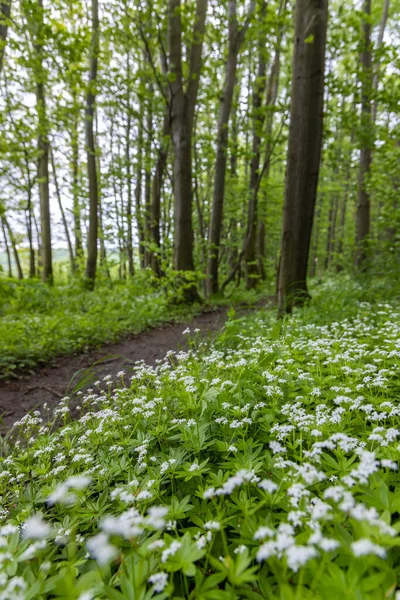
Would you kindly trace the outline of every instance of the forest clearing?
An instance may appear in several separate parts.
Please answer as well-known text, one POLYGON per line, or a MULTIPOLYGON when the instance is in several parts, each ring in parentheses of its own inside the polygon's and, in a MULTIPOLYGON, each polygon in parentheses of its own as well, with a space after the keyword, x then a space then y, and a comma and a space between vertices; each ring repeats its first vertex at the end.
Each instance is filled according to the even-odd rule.
POLYGON ((0 600, 333 600, 400 600, 400 202, 400 0, 0 0, 0 600))

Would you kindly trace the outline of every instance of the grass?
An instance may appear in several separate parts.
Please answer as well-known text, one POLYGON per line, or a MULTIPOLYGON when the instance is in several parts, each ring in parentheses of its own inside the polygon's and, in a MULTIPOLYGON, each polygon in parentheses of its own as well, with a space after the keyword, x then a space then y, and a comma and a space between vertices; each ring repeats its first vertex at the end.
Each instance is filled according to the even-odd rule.
POLYGON ((400 310, 397 291, 377 281, 358 283, 344 277, 315 286, 313 304, 277 324, 274 312, 265 310, 238 320, 233 313, 213 347, 193 337, 190 352, 173 354, 155 369, 138 363, 132 377, 122 372, 114 383, 107 377, 87 393, 64 399, 53 415, 36 413, 23 419, 3 443, 0 473, 1 514, 0 539, 0 596, 4 598, 146 600, 153 598, 288 600, 344 598, 366 600, 398 598, 400 567, 400 489, 399 474, 400 310), (81 416, 74 421, 68 416, 73 405, 81 416))
MULTIPOLYGON (((202 306, 197 304, 190 306, 172 304, 169 293, 157 281, 145 274, 129 282, 101 282, 93 292, 86 291, 78 284, 67 284, 50 287, 38 281, 1 280, 0 285, 0 378, 8 378, 24 370, 31 370, 41 364, 45 364, 57 356, 83 351, 102 344, 119 340, 125 335, 139 332, 162 323, 190 318, 197 314, 204 308, 211 308, 218 305, 217 300, 202 306)), ((257 294, 245 294, 239 290, 227 302, 252 301, 258 298, 257 294)))

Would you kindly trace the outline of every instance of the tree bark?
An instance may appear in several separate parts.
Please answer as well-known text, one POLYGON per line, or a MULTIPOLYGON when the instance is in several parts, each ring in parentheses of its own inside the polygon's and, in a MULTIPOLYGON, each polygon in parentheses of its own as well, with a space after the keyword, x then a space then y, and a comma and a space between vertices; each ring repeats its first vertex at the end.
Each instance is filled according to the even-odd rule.
POLYGON ((11 0, 6 0, 1 2, 0 3, 0 73, 2 72, 4 55, 7 37, 8 29, 11 13, 11 0))
MULTIPOLYGON (((385 30, 388 17, 389 11, 390 0, 385 0, 380 25, 376 48, 376 52, 380 52, 379 51, 382 45, 385 30)), ((379 78, 380 58, 379 58, 374 66, 373 85, 374 92, 378 91, 379 78)), ((372 106, 372 122, 375 123, 377 114, 377 107, 378 103, 376 99, 375 99, 372 106)))
POLYGON ((322 135, 324 77, 326 35, 328 15, 328 0, 298 0, 296 5, 295 32, 291 94, 291 110, 287 162, 280 265, 278 275, 278 302, 279 314, 292 311, 294 305, 303 303, 309 296, 306 280, 308 259, 318 180, 320 162, 322 135))
POLYGON ((99 25, 98 0, 92 0, 92 33, 90 55, 90 62, 89 79, 86 103, 86 114, 85 125, 86 137, 87 167, 89 190, 89 219, 88 242, 88 252, 85 275, 85 284, 88 289, 94 289, 96 273, 97 258, 98 230, 99 222, 98 217, 99 205, 98 182, 94 128, 95 105, 96 95, 96 84, 98 65, 99 43, 99 25))
POLYGON ((54 155, 52 150, 50 147, 50 158, 53 174, 54 183, 55 187, 57 200, 61 215, 64 229, 66 237, 69 256, 70 259, 71 271, 74 274, 76 270, 76 266, 75 259, 71 239, 69 231, 69 227, 67 222, 65 212, 62 203, 60 191, 58 182, 57 173, 56 167, 54 159, 54 155))
MULTIPOLYGON (((189 82, 186 92, 184 88, 182 65, 182 45, 181 0, 168 0, 168 32, 169 66, 170 77, 169 88, 170 122, 172 143, 174 152, 174 268, 178 271, 194 271, 192 211, 193 200, 192 179, 192 139, 193 121, 198 92, 201 67, 203 39, 207 5, 207 0, 197 0, 196 7, 196 20, 193 30, 193 41, 190 51, 189 82)), ((199 299, 197 287, 194 283, 185 285, 185 301, 195 301, 199 299)))
POLYGON ((363 7, 363 12, 365 16, 363 20, 362 27, 363 38, 362 42, 363 46, 361 54, 361 77, 362 81, 361 92, 361 101, 360 136, 361 140, 360 159, 358 177, 358 196, 356 220, 356 266, 361 269, 366 268, 367 254, 367 246, 370 229, 370 197, 367 187, 367 182, 372 162, 373 128, 371 113, 372 69, 371 36, 371 25, 370 21, 371 11, 371 0, 364 0, 363 7))
POLYGON ((132 123, 131 104, 130 92, 131 84, 131 72, 130 53, 128 50, 127 55, 127 115, 126 138, 125 158, 126 162, 127 178, 127 204, 126 209, 127 231, 127 240, 126 244, 127 248, 128 268, 129 278, 134 276, 133 239, 133 234, 132 229, 133 225, 132 218, 132 192, 131 155, 130 157, 132 123))
POLYGON ((5 214, 1 217, 7 230, 11 246, 13 251, 15 264, 16 264, 18 280, 23 280, 23 273, 19 256, 16 243, 15 237, 11 229, 11 227, 5 214))
POLYGON ((136 218, 139 242, 139 256, 141 269, 144 269, 144 229, 142 209, 142 166, 143 138, 143 107, 139 116, 137 145, 137 170, 136 179, 135 198, 136 218))
MULTIPOLYGON (((218 271, 219 261, 219 251, 223 214, 223 210, 227 161, 227 154, 229 131, 229 122, 235 86, 238 57, 245 35, 246 27, 239 28, 237 20, 237 0, 228 0, 228 53, 225 72, 225 80, 221 98, 218 124, 214 184, 211 217, 209 232, 209 247, 207 269, 207 294, 211 296, 219 291, 218 271)), ((231 167, 232 171, 236 168, 236 156, 231 167)), ((254 8, 252 4, 251 11, 254 8)))
POLYGON ((34 44, 37 62, 35 71, 36 85, 36 103, 38 118, 38 174, 40 205, 41 254, 42 270, 41 269, 42 280, 51 284, 53 280, 52 258, 51 235, 50 199, 49 188, 49 142, 48 138, 49 130, 46 111, 45 84, 45 80, 43 62, 43 32, 44 28, 43 17, 43 0, 38 0, 38 10, 37 14, 38 26, 34 44))
MULTIPOLYGON (((265 85, 266 71, 266 63, 264 43, 264 39, 259 39, 258 44, 258 67, 256 79, 254 85, 252 101, 252 135, 252 149, 250 167, 250 179, 247 224, 247 231, 244 252, 246 267, 246 289, 251 289, 255 287, 259 280, 259 273, 256 254, 258 216, 258 192, 260 183, 259 178, 260 159, 261 149, 261 130, 264 118, 260 113, 265 85)), ((260 19, 264 20, 266 11, 266 2, 263 1, 261 10, 260 19)))
POLYGON ((1 220, 2 228, 5 247, 6 251, 8 268, 8 278, 12 278, 13 274, 12 273, 12 268, 11 257, 7 236, 4 217, 2 215, 1 220))
POLYGON ((149 96, 147 108, 146 130, 145 155, 145 159, 144 204, 144 228, 145 246, 144 259, 145 267, 151 266, 151 251, 149 248, 149 244, 151 241, 151 185, 152 181, 151 174, 151 147, 153 135, 153 96, 154 92, 152 84, 149 87, 149 96))
POLYGON ((161 193, 167 165, 169 146, 170 125, 168 113, 164 118, 162 135, 162 139, 158 151, 158 156, 153 177, 151 195, 151 240, 158 250, 152 250, 151 261, 151 265, 154 272, 159 278, 162 274, 159 257, 159 251, 161 247, 160 232, 161 202, 161 193))
POLYGON ((79 146, 78 123, 78 116, 75 114, 74 119, 73 129, 71 133, 72 165, 71 163, 72 171, 72 186, 73 208, 74 230, 75 255, 78 265, 81 261, 83 257, 83 248, 81 222, 81 213, 79 197, 79 146))

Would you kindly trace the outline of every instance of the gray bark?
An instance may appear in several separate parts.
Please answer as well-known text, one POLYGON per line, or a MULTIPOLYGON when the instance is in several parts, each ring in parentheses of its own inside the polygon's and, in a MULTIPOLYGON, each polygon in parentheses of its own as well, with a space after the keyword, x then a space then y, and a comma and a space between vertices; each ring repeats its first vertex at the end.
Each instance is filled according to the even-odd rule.
POLYGON ((319 172, 322 136, 324 77, 326 36, 328 14, 328 0, 298 0, 296 5, 295 32, 291 94, 291 107, 287 162, 280 263, 278 275, 278 303, 279 313, 291 312, 293 305, 302 303, 309 297, 306 280, 308 260, 319 172))
POLYGON ((95 107, 96 93, 96 83, 98 67, 99 39, 99 27, 98 0, 92 0, 92 33, 90 55, 90 61, 89 78, 86 105, 85 131, 86 135, 87 168, 89 191, 89 218, 88 241, 88 251, 85 274, 85 281, 87 289, 93 289, 95 283, 97 260, 97 252, 99 219, 98 217, 99 205, 98 182, 94 128, 95 107))

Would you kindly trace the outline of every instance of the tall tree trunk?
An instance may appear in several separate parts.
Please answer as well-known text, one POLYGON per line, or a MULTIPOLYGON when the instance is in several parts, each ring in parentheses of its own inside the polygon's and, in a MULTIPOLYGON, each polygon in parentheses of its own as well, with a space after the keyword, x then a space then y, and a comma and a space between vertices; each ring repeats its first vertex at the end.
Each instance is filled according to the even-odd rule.
POLYGON ((161 276, 161 270, 159 256, 159 251, 161 246, 160 233, 161 201, 161 197, 162 187, 166 170, 168 157, 170 128, 169 118, 168 114, 164 116, 162 136, 161 142, 158 151, 158 156, 156 164, 152 183, 151 200, 151 240, 158 250, 152 252, 151 263, 153 271, 158 277, 161 276))
MULTIPOLYGON (((376 52, 379 52, 383 42, 384 34, 388 17, 389 11, 390 0, 384 0, 384 4, 377 42, 376 48, 376 52)), ((379 58, 374 66, 373 83, 373 88, 376 93, 378 89, 379 80, 380 58, 379 58)), ((377 100, 375 99, 372 106, 372 122, 375 123, 377 114, 377 100)))
POLYGON ((278 275, 278 303, 279 313, 291 312, 294 304, 301 304, 309 297, 306 280, 308 259, 317 189, 320 162, 322 135, 325 53, 328 12, 328 0, 298 0, 296 5, 295 32, 291 94, 291 110, 287 162, 280 265, 278 275))
MULTIPOLYGON (((207 0, 197 0, 196 7, 196 20, 193 30, 193 39, 190 51, 190 60, 188 86, 185 92, 182 68, 182 47, 181 0, 168 0, 168 38, 170 79, 169 86, 170 120, 172 142, 174 153, 174 268, 179 271, 194 271, 193 245, 192 207, 193 201, 192 178, 192 136, 194 112, 196 106, 202 60, 202 50, 207 4, 207 0)), ((185 288, 185 301, 195 301, 199 299, 197 288, 195 284, 187 284, 185 288)))
POLYGON ((359 268, 364 269, 366 265, 367 253, 367 244, 370 231, 370 197, 367 187, 367 182, 372 162, 373 130, 373 125, 371 115, 372 67, 371 38, 371 25, 370 21, 371 13, 371 0, 364 0, 363 7, 364 18, 362 25, 363 40, 362 41, 363 46, 361 56, 361 102, 360 137, 361 144, 360 159, 358 177, 358 196, 356 220, 356 264, 359 268))
MULTIPOLYGON (((80 193, 79 186, 79 145, 78 122, 78 116, 76 113, 74 117, 73 129, 71 133, 72 165, 72 186, 73 208, 74 230, 75 258, 76 256, 77 266, 81 261, 83 257, 83 248, 81 222, 81 211, 79 197, 80 193)), ((74 97, 74 106, 77 100, 74 97)))
POLYGON ((13 252, 14 256, 14 261, 16 265, 17 271, 17 275, 19 280, 23 280, 23 273, 19 256, 16 243, 15 237, 11 229, 11 227, 5 214, 2 217, 2 221, 3 221, 8 233, 8 235, 13 252))
POLYGON ((34 46, 36 55, 37 63, 35 76, 36 80, 36 103, 38 118, 38 173, 40 204, 41 253, 42 271, 41 269, 42 280, 51 284, 53 280, 52 258, 51 235, 50 200, 49 187, 49 142, 48 138, 49 132, 46 110, 45 85, 45 76, 43 64, 43 37, 44 33, 43 12, 43 0, 38 0, 38 9, 37 13, 38 27, 35 36, 35 41, 34 46))
POLYGON ((129 277, 133 277, 134 273, 133 242, 133 233, 132 229, 133 225, 132 218, 132 190, 131 155, 130 148, 131 150, 132 120, 132 114, 130 93, 131 83, 131 72, 130 53, 128 50, 127 55, 127 117, 125 154, 127 178, 127 201, 126 210, 127 232, 126 240, 128 264, 128 271, 129 277))
POLYGON ((142 173, 143 161, 143 106, 142 104, 139 119, 138 126, 137 149, 137 168, 136 179, 135 198, 136 218, 139 243, 139 256, 141 269, 143 269, 145 265, 144 260, 145 244, 142 204, 142 181, 143 175, 142 173))
POLYGON ((1 220, 2 228, 3 235, 7 258, 8 270, 8 278, 12 278, 13 275, 12 270, 11 256, 7 237, 5 222, 4 216, 1 216, 1 220))
POLYGON ((76 266, 75 259, 71 239, 69 231, 69 227, 67 222, 65 212, 62 203, 58 180, 56 167, 54 159, 54 155, 52 150, 50 147, 50 157, 53 174, 54 183, 55 187, 57 200, 61 215, 66 238, 71 268, 71 272, 75 274, 76 266))
MULTIPOLYGON (((256 79, 254 86, 252 102, 252 127, 253 131, 252 142, 252 149, 250 167, 250 179, 247 224, 247 233, 245 243, 244 255, 246 264, 246 289, 251 289, 255 287, 259 280, 259 274, 256 256, 257 231, 258 217, 258 192, 260 184, 259 177, 261 146, 261 129, 264 118, 260 113, 265 85, 266 69, 266 61, 264 43, 264 39, 260 36, 258 43, 258 67, 256 79)), ((266 8, 266 2, 263 0, 260 19, 265 20, 266 8)))
POLYGON ((2 72, 3 62, 9 23, 11 14, 11 0, 4 0, 0 2, 0 73, 2 72))
MULTIPOLYGON (((237 20, 237 0, 229 0, 228 5, 228 53, 225 71, 225 80, 221 98, 218 125, 214 183, 211 216, 209 232, 209 247, 207 267, 207 292, 209 296, 219 291, 218 271, 219 263, 219 250, 223 217, 223 212, 229 130, 229 122, 235 86, 238 57, 245 35, 246 27, 239 28, 237 20)), ((252 4, 251 10, 255 9, 252 4)), ((231 165, 232 170, 236 167, 231 165)))
MULTIPOLYGON (((26 147, 24 147, 24 161, 26 170, 27 178, 27 197, 26 218, 27 232, 29 248, 29 277, 31 278, 35 277, 36 273, 35 262, 35 254, 33 242, 33 214, 32 191, 34 184, 34 180, 32 179, 30 167, 29 162, 29 156, 28 151, 26 147)), ((24 174, 22 171, 22 177, 24 174)))
POLYGON ((86 286, 89 290, 94 288, 96 274, 97 256, 98 229, 99 223, 98 216, 99 204, 98 183, 94 129, 95 104, 96 94, 96 84, 98 65, 99 43, 99 27, 98 0, 92 0, 92 34, 90 54, 90 63, 89 80, 86 104, 86 117, 85 122, 86 136, 87 166, 89 190, 89 219, 88 242, 88 252, 85 275, 86 286))
POLYGON ((154 92, 153 87, 150 83, 149 90, 149 98, 147 108, 146 138, 145 147, 145 173, 144 198, 145 202, 144 219, 145 245, 144 259, 145 267, 151 266, 151 251, 149 248, 149 244, 151 241, 151 151, 152 139, 154 134, 153 129, 153 96, 154 92))

